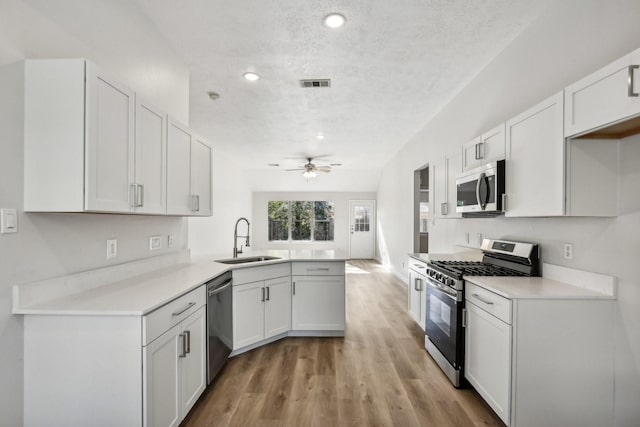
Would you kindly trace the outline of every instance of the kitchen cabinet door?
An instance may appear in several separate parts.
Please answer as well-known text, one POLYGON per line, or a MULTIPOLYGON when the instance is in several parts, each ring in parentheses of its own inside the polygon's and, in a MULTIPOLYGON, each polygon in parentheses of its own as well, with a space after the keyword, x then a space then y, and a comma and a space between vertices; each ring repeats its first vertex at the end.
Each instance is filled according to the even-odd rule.
POLYGON ((504 123, 463 145, 462 152, 462 167, 465 171, 494 161, 501 160, 505 157, 505 126, 504 123))
POLYGON ((130 184, 134 182, 135 136, 135 93, 108 76, 88 61, 86 67, 86 143, 85 147, 86 165, 86 190, 85 195, 86 210, 93 211, 120 212, 132 212, 130 200, 130 184))
POLYGON ((466 308, 467 320, 465 331, 466 346, 465 351, 465 377, 507 426, 510 425, 511 377, 511 359, 512 331, 511 326, 471 303, 467 300, 466 308))
POLYGON ((345 327, 345 285, 344 276, 293 276, 292 293, 292 330, 337 331, 343 331, 345 327))
POLYGON ((266 280, 264 284, 266 291, 265 303, 264 334, 266 339, 279 334, 287 332, 291 329, 291 277, 284 277, 282 278, 266 280))
POLYGON ((170 118, 168 120, 167 143, 167 214, 172 215, 191 215, 193 212, 193 201, 191 195, 191 157, 192 141, 193 137, 190 130, 185 126, 170 118))
POLYGON ((625 119, 640 114, 640 52, 640 48, 569 86, 565 90, 565 125, 564 136, 569 137, 578 135, 625 119))
POLYGON ((187 342, 186 349, 186 355, 182 358, 181 375, 181 413, 184 418, 196 402, 206 387, 206 323, 206 306, 202 306, 200 309, 187 318, 182 323, 182 332, 187 342))
POLYGON ((409 313, 416 322, 424 329, 425 327, 425 309, 426 301, 423 302, 424 296, 423 290, 424 286, 418 274, 410 270, 409 272, 408 305, 409 313))
POLYGON ((181 374, 180 355, 182 351, 182 327, 180 323, 169 330, 143 349, 144 373, 143 385, 144 405, 143 411, 144 426, 150 427, 163 426, 178 426, 182 420, 181 413, 181 374))
POLYGON ((456 212, 457 189, 456 182, 456 178, 462 171, 461 164, 462 158, 459 152, 445 157, 442 161, 433 164, 434 170, 434 186, 435 210, 434 214, 436 218, 442 219, 451 218, 461 218, 461 213, 456 212))
POLYGON ((194 199, 195 206, 193 214, 197 216, 212 216, 212 149, 204 140, 198 137, 194 137, 192 141, 191 160, 192 181, 191 188, 191 194, 194 199))
POLYGON ((560 216, 564 214, 565 196, 565 145, 563 131, 563 93, 560 92, 506 122, 506 160, 505 169, 506 217, 560 216))
POLYGON ((135 141, 135 178, 133 182, 134 203, 136 213, 155 214, 166 214, 166 115, 138 96, 136 100, 135 141))
POLYGON ((233 297, 232 301, 233 309, 233 340, 234 350, 260 341, 264 339, 264 282, 260 281, 239 285, 233 286, 233 297))

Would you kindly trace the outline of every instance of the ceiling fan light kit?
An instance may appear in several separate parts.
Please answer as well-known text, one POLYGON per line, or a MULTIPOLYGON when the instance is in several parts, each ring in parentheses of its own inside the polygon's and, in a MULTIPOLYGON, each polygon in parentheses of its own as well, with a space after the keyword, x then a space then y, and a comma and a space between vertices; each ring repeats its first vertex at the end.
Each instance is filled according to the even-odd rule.
POLYGON ((312 163, 313 158, 307 158, 308 162, 298 168, 292 169, 286 169, 286 171, 301 171, 304 178, 308 181, 308 180, 317 176, 317 172, 329 173, 331 170, 331 166, 318 166, 312 163))

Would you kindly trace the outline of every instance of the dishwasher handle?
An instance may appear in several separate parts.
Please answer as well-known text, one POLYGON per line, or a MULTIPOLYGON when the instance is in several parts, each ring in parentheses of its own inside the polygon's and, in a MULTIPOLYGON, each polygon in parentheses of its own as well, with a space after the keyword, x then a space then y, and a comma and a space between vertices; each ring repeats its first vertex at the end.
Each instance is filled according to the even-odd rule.
POLYGON ((216 287, 217 288, 212 288, 208 290, 208 296, 212 296, 218 294, 222 292, 229 287, 232 283, 232 279, 229 279, 229 280, 223 283, 222 286, 216 287))

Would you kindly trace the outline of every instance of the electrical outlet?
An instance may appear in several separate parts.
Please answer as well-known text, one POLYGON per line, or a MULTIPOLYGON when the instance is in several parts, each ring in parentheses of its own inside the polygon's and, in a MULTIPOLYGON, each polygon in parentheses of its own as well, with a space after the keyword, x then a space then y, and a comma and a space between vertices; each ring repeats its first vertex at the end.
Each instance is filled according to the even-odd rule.
POLYGON ((168 235, 168 248, 173 248, 174 244, 174 236, 172 235, 168 235))
POLYGON ((573 245, 570 243, 565 243, 564 245, 564 249, 563 253, 564 259, 568 259, 569 260, 573 259, 573 245))
POLYGON ((161 248, 161 236, 153 236, 149 237, 149 250, 154 251, 152 250, 157 250, 161 248))
POLYGON ((107 259, 112 259, 116 257, 117 255, 117 239, 107 239, 107 259))

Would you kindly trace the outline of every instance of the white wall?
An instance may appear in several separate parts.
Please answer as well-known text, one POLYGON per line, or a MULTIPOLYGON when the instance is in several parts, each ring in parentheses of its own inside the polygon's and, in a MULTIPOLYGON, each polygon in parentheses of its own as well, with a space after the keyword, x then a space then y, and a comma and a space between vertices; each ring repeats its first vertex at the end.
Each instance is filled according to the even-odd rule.
MULTIPOLYGON (((234 227, 238 218, 245 217, 252 222, 252 199, 251 190, 245 174, 241 172, 242 165, 221 151, 214 148, 213 159, 213 213, 212 217, 190 218, 188 222, 189 247, 193 255, 212 254, 221 257, 232 257, 234 227)), ((242 233, 246 225, 242 225, 242 233)))
MULTIPOLYGON (((21 64, 15 62, 25 58, 86 57, 137 90, 161 108, 186 122, 188 118, 188 100, 189 78, 188 70, 181 60, 157 34, 156 30, 136 9, 133 2, 104 0, 84 1, 32 1, 2 0, 0 14, 0 207, 19 209, 19 234, 0 235, 0 362, 0 424, 4 426, 18 426, 22 424, 22 348, 22 317, 11 315, 11 285, 148 257, 148 236, 173 234, 176 239, 175 251, 187 249, 187 221, 181 218, 90 214, 26 214, 22 212, 23 186, 23 149, 21 64), (118 238, 118 258, 106 262, 106 238, 118 238)), ((165 239, 162 250, 153 254, 167 253, 165 239)))
POLYGON ((349 200, 376 200, 376 193, 370 192, 253 192, 252 248, 260 250, 273 249, 318 249, 339 250, 348 256, 349 252, 350 221, 349 200), (295 201, 333 201, 335 205, 334 242, 314 242, 310 243, 298 242, 268 242, 268 204, 270 200, 295 201))
MULTIPOLYGON (((564 87, 640 46, 640 3, 636 0, 568 0, 551 3, 548 11, 522 33, 406 145, 384 168, 378 192, 378 214, 385 246, 381 251, 388 254, 387 261, 396 273, 405 275, 406 254, 412 251, 413 170, 446 153, 558 91, 564 87)), ((626 201, 622 204, 621 215, 616 218, 509 218, 440 220, 430 230, 430 252, 452 252, 454 243, 460 243, 466 232, 492 237, 538 242, 542 244, 542 258, 546 262, 617 276, 619 293, 615 335, 616 343, 615 426, 637 426, 640 419, 640 336, 640 249, 640 137, 628 138, 623 145, 621 190, 626 201), (566 241, 574 244, 574 259, 569 261, 562 258, 562 245, 566 241)), ((558 362, 571 364, 558 355, 558 362)))

